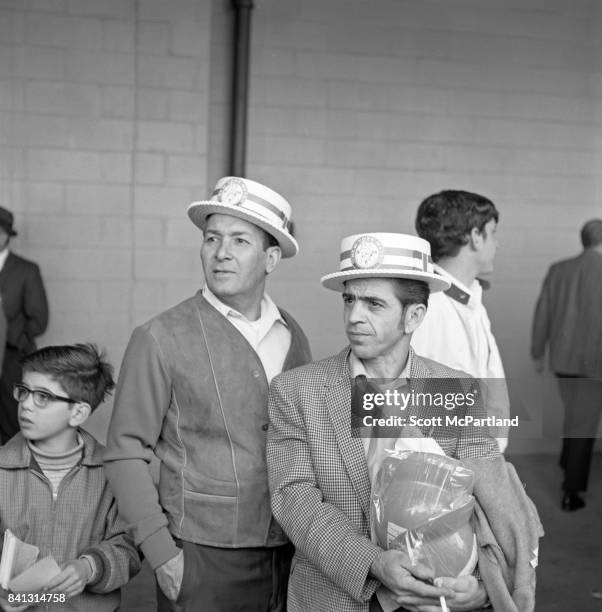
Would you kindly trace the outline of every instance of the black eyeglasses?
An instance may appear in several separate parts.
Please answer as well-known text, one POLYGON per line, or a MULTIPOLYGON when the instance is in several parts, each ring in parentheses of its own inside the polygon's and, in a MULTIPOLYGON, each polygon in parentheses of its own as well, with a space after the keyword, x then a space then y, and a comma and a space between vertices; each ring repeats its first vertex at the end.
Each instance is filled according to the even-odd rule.
POLYGON ((44 408, 51 402, 61 401, 73 404, 74 403, 78 403, 78 401, 65 397, 56 395, 48 391, 32 389, 23 384, 14 384, 13 397, 19 402, 25 402, 31 393, 35 405, 40 408, 44 408))

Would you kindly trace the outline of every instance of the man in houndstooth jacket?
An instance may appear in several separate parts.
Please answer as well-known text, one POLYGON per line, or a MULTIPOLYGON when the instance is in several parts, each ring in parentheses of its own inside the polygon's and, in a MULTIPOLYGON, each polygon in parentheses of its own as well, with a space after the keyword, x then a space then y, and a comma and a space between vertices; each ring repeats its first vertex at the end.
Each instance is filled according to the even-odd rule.
MULTIPOLYGON (((452 610, 476 610, 488 606, 487 591, 474 575, 432 581, 432 573, 422 565, 412 566, 403 552, 382 550, 370 540, 370 484, 373 473, 374 447, 385 448, 394 445, 395 439, 364 440, 353 436, 351 426, 352 383, 356 374, 375 379, 403 379, 457 378, 463 374, 415 354, 410 347, 411 335, 425 315, 429 292, 446 289, 449 282, 433 273, 428 242, 413 236, 383 233, 349 236, 342 241, 340 271, 321 278, 324 287, 343 292, 345 329, 350 345, 335 356, 284 373, 275 378, 270 389, 267 456, 273 513, 296 547, 289 583, 288 609, 292 612, 372 612, 397 609, 425 612, 440 611, 440 596, 444 596, 452 610)), ((446 454, 462 459, 500 456, 494 439, 486 433, 445 436, 441 445, 446 454)), ((433 437, 432 428, 421 433, 433 437)))

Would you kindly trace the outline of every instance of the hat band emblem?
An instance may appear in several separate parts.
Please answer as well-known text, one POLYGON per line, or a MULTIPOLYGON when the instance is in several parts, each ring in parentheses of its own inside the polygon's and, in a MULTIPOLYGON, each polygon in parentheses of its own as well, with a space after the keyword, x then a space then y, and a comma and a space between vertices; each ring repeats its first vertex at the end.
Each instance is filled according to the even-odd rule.
MULTIPOLYGON (((227 185, 219 189, 213 191, 210 198, 215 199, 219 202, 226 205, 246 208, 250 211, 260 215, 269 221, 267 216, 249 206, 245 206, 246 203, 251 203, 259 207, 266 209, 281 220, 281 225, 283 229, 290 232, 291 223, 284 212, 269 202, 253 194, 249 194, 246 187, 242 181, 238 181, 244 186, 244 197, 239 196, 240 192, 236 192, 233 188, 226 192, 226 200, 224 197, 223 192, 227 185)), ((236 181, 234 179, 228 183, 236 181)))
POLYGON ((363 236, 355 242, 351 249, 340 253, 340 271, 347 271, 358 269, 397 269, 414 270, 429 273, 429 266, 433 264, 431 257, 425 252, 410 249, 390 247, 383 247, 379 241, 370 236, 363 236), (408 264, 411 259, 411 265, 408 264))
POLYGON ((378 268, 383 261, 384 255, 384 248, 380 241, 372 236, 362 236, 356 240, 351 249, 350 254, 351 262, 354 268, 365 269, 378 268))
POLYGON ((248 190, 246 184, 239 179, 234 178, 227 181, 217 192, 217 197, 218 201, 227 205, 235 206, 240 205, 248 198, 248 190))

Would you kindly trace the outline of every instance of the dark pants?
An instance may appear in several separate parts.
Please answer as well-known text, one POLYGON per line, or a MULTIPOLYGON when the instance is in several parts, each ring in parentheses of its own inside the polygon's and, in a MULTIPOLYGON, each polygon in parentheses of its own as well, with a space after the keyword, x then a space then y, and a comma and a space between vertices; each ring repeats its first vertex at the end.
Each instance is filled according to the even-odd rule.
POLYGON ((15 383, 21 382, 22 378, 22 369, 20 360, 23 355, 19 350, 13 348, 7 347, 5 352, 0 381, 0 444, 4 444, 19 431, 18 419, 17 416, 18 404, 13 397, 13 388, 15 383))
POLYGON ((587 490, 590 469, 595 439, 602 411, 602 380, 584 378, 576 376, 557 373, 560 392, 565 408, 565 414, 562 449, 559 464, 565 472, 563 488, 566 493, 573 493, 583 492, 587 490))
POLYGON ((379 602, 377 596, 375 595, 377 594, 373 595, 370 601, 370 605, 369 612, 383 612, 383 609, 379 602))
POLYGON ((181 542, 184 553, 184 573, 181 590, 176 602, 170 602, 157 585, 158 612, 285 612, 289 570, 294 549, 291 544, 272 548, 248 548, 228 549, 211 547, 187 542, 181 542))
MULTIPOLYGON (((369 612, 384 612, 382 607, 375 593, 371 598, 370 603, 369 612)), ((400 607, 393 611, 394 612, 404 612, 406 608, 400 607)))

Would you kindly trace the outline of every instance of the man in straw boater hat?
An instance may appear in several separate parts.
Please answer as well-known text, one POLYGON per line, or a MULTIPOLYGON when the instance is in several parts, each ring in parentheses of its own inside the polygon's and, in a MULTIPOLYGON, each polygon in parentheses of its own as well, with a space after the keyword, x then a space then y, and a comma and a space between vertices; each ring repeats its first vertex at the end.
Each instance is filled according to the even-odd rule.
MULTIPOLYGON (((349 344, 340 354, 278 375, 271 384, 268 408, 270 419, 267 448, 268 469, 273 513, 297 549, 289 582, 288 604, 290 612, 368 612, 398 609, 425 612, 440 610, 440 596, 446 597, 451 610, 475 610, 488 606, 488 598, 503 610, 511 611, 514 599, 520 602, 520 611, 533 610, 534 594, 533 554, 540 532, 538 517, 516 474, 500 454, 495 440, 484 427, 449 427, 426 423, 407 430, 402 426, 384 429, 386 437, 373 430, 364 440, 352 423, 363 387, 425 390, 431 384, 444 391, 465 389, 477 383, 467 375, 415 354, 410 345, 411 336, 426 314, 429 293, 448 289, 449 282, 433 272, 428 242, 418 237, 391 233, 367 233, 342 239, 339 271, 322 277, 322 286, 342 293, 344 325, 349 344), (439 452, 456 458, 475 472, 474 492, 488 519, 498 544, 514 565, 481 563, 482 548, 492 544, 485 523, 475 529, 482 582, 474 575, 436 578, 424 565, 413 565, 402 551, 383 550, 370 540, 370 492, 379 457, 409 435, 439 443, 439 452)), ((419 414, 411 404, 403 415, 419 414)))
POLYGON ((134 537, 156 574, 159 610, 183 610, 213 612, 284 610, 292 546, 271 515, 265 459, 265 442, 268 428, 267 401, 269 381, 283 370, 306 363, 311 359, 308 341, 296 321, 265 294, 266 276, 274 270, 281 259, 295 256, 299 246, 289 230, 291 207, 282 196, 261 184, 244 178, 226 177, 219 180, 209 200, 192 203, 187 210, 191 221, 203 231, 201 258, 206 284, 197 294, 135 329, 123 360, 105 456, 107 475, 115 493, 121 514, 133 528, 134 537), (148 464, 155 455, 161 461, 158 487, 154 484, 148 464))

